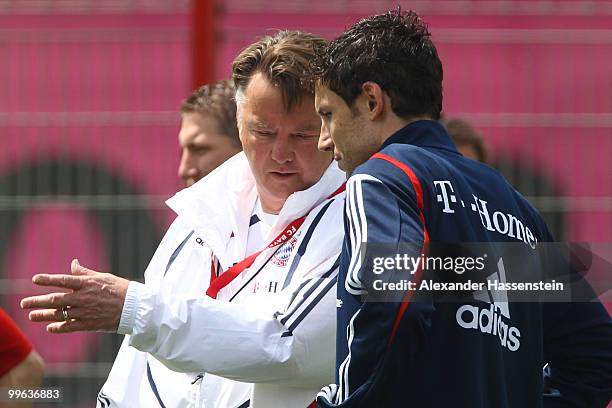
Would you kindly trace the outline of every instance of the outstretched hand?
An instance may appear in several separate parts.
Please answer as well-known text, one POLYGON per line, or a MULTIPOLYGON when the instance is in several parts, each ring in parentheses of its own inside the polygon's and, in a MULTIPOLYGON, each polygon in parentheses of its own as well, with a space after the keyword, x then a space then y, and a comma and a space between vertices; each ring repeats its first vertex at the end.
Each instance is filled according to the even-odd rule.
POLYGON ((34 322, 51 322, 46 327, 49 333, 66 333, 80 331, 93 331, 116 332, 118 327, 129 283, 126 279, 107 273, 98 272, 82 267, 76 259, 71 262, 71 275, 61 274, 37 274, 31 280, 37 285, 67 289, 70 291, 52 293, 25 298, 21 300, 21 307, 25 309, 40 309, 29 312, 29 319, 34 322))

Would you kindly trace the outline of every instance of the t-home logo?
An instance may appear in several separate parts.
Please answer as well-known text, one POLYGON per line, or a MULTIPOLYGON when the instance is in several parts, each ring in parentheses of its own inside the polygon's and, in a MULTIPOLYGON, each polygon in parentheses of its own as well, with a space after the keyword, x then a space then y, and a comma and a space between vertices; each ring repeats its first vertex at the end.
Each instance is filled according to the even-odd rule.
POLYGON ((522 241, 533 249, 536 249, 537 240, 532 231, 522 221, 512 214, 499 211, 490 211, 487 205, 489 203, 472 194, 471 201, 466 203, 463 199, 460 199, 451 182, 447 180, 437 180, 433 181, 435 190, 439 192, 436 196, 436 201, 442 205, 442 212, 449 214, 453 214, 458 206, 469 209, 473 212, 478 214, 483 227, 489 231, 498 233, 517 240, 522 241))

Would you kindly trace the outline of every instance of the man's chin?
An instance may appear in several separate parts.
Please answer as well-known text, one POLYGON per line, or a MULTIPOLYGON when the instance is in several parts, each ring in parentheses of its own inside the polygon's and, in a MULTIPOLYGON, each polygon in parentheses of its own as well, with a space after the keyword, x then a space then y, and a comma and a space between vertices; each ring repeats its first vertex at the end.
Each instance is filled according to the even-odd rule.
POLYGON ((265 185, 266 190, 273 193, 277 198, 284 197, 285 199, 290 195, 297 191, 305 190, 315 183, 308 185, 296 175, 292 177, 273 177, 275 176, 268 177, 267 181, 265 185))
POLYGON ((338 167, 348 175, 350 170, 345 160, 341 159, 336 159, 338 167))

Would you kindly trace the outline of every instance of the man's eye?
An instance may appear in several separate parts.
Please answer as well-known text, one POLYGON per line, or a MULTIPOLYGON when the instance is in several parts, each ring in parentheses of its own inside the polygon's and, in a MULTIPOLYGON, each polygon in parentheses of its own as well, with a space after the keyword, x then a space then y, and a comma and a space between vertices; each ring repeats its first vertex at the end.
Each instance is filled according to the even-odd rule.
POLYGON ((192 146, 190 150, 194 153, 197 154, 202 154, 206 152, 211 149, 207 146, 192 146))
POLYGON ((319 137, 319 135, 317 132, 316 134, 312 133, 313 134, 296 134, 295 136, 301 139, 308 140, 314 139, 319 137))
POLYGON ((251 132, 259 136, 263 136, 265 137, 274 135, 272 134, 274 133, 269 131, 263 130, 259 130, 255 129, 251 132))

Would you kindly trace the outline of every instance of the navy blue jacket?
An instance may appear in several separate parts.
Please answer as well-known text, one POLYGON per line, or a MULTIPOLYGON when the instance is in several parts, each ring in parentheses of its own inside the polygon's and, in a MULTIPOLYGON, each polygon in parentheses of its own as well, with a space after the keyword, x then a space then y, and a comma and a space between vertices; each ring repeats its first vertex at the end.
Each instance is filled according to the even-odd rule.
MULTIPOLYGON (((488 291, 471 293, 464 301, 442 302, 427 296, 412 299, 405 290, 403 301, 371 301, 373 280, 370 245, 374 243, 388 244, 415 243, 424 249, 437 243, 491 243, 493 252, 499 243, 513 243, 525 248, 525 260, 529 270, 538 274, 541 262, 537 247, 553 239, 538 212, 497 172, 486 165, 463 157, 457 150, 443 127, 434 121, 416 121, 392 135, 372 158, 355 169, 347 184, 345 223, 346 236, 342 253, 338 283, 338 332, 336 385, 324 388, 317 401, 319 407, 419 407, 512 408, 565 406, 570 407, 605 407, 612 394, 612 325, 609 314, 598 301, 588 303, 502 302, 488 291), (547 384, 555 389, 555 396, 545 400, 542 370, 547 363, 551 374, 547 384), (487 323, 493 319, 495 327, 487 323)), ((421 271, 408 276, 416 283, 426 278, 421 271)))

